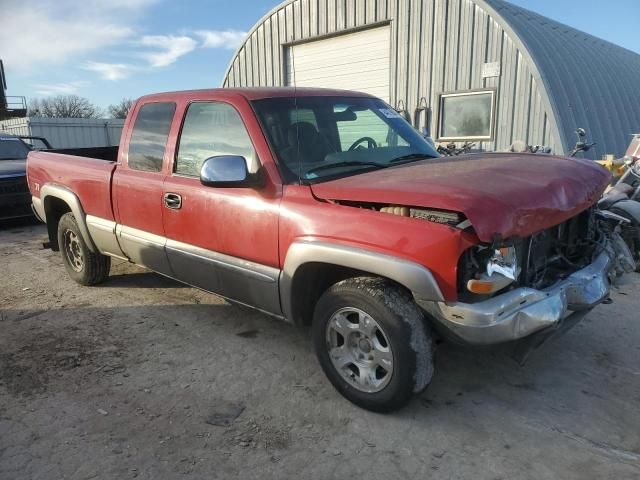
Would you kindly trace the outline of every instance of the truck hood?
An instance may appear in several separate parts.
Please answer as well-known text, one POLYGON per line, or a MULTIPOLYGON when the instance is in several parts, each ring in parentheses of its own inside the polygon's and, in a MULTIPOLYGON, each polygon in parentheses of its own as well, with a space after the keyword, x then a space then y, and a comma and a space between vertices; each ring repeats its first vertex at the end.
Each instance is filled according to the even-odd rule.
POLYGON ((26 159, 17 159, 15 160, 0 160, 0 178, 6 178, 22 176, 26 175, 26 159))
POLYGON ((599 199, 610 181, 610 173, 590 160, 530 154, 509 154, 474 155, 431 159, 312 185, 313 194, 320 199, 430 208, 461 213, 471 222, 479 240, 489 243, 496 238, 524 237, 559 224, 587 209, 599 199))

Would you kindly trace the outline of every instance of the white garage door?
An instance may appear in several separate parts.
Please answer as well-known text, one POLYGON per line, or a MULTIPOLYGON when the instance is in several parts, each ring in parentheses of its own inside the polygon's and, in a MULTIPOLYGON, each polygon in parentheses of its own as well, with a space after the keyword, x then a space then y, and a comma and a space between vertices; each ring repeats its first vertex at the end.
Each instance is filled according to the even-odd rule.
POLYGON ((287 85, 302 87, 315 87, 343 89, 360 91, 374 95, 388 102, 390 91, 390 27, 386 26, 292 46, 287 49, 287 85))

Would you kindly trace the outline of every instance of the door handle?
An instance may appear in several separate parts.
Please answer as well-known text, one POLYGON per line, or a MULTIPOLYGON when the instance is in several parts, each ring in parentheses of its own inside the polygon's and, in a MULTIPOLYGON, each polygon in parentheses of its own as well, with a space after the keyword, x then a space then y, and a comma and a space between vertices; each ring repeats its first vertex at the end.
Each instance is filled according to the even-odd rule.
POLYGON ((173 193, 165 193, 163 198, 164 200, 164 206, 169 209, 174 209, 176 210, 181 208, 182 204, 182 199, 181 195, 173 193))

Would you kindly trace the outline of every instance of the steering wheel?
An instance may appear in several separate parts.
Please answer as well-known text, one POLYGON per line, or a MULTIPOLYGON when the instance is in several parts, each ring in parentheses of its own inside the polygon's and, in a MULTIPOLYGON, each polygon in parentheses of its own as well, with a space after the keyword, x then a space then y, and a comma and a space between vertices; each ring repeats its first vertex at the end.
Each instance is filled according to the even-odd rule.
POLYGON ((357 149, 360 145, 362 143, 366 141, 367 143, 367 147, 368 149, 373 148, 378 148, 378 145, 374 139, 370 137, 366 136, 357 140, 353 143, 349 149, 349 151, 352 151, 357 149))

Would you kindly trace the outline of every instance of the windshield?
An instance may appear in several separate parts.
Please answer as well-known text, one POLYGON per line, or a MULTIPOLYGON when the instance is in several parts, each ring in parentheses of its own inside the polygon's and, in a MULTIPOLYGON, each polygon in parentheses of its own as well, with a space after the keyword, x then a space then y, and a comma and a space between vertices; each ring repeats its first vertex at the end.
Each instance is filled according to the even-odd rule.
POLYGON ((12 137, 0 137, 0 160, 5 160, 26 159, 29 152, 29 149, 20 139, 12 137))
POLYGON ((324 97, 288 97, 259 100, 252 103, 275 154, 285 181, 289 183, 299 181, 311 183, 387 167, 406 162, 440 157, 433 147, 394 110, 381 100, 364 97, 324 97))

